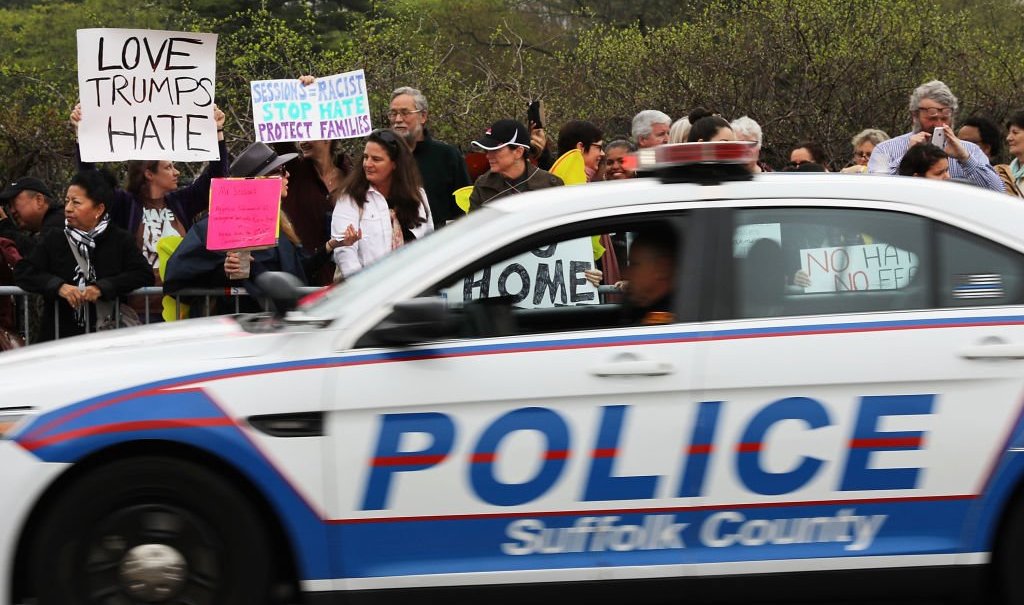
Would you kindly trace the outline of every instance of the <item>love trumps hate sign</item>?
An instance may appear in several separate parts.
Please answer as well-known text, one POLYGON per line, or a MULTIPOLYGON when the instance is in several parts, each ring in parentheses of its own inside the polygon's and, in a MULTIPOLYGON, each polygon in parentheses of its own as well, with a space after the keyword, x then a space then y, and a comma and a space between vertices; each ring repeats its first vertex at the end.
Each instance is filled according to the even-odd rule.
POLYGON ((78 136, 82 160, 88 162, 118 161, 131 159, 193 161, 215 160, 219 157, 214 112, 214 93, 217 35, 204 33, 119 29, 86 29, 77 31, 79 91, 82 113, 78 136))

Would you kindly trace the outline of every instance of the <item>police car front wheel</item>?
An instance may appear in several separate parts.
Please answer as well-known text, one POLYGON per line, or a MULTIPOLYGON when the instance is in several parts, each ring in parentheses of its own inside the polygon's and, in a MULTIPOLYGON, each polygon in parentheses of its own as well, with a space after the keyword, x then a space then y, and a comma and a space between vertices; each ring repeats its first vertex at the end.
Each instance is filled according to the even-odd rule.
POLYGON ((140 603, 213 605, 265 603, 270 575, 270 550, 258 517, 244 497, 219 476, 194 463, 166 458, 149 457, 121 460, 93 471, 71 484, 48 513, 32 543, 30 567, 32 584, 39 605, 59 604, 140 603))

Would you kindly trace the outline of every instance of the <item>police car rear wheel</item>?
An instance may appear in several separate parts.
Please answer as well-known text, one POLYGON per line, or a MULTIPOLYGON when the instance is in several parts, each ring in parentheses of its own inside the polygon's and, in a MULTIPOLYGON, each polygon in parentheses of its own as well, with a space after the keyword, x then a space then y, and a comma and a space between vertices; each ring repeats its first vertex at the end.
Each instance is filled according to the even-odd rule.
POLYGON ((142 603, 211 605, 261 603, 267 600, 270 565, 269 545, 252 506, 227 481, 193 462, 153 457, 120 461, 98 469, 81 478, 60 495, 32 543, 31 579, 40 604, 128 604, 142 603))

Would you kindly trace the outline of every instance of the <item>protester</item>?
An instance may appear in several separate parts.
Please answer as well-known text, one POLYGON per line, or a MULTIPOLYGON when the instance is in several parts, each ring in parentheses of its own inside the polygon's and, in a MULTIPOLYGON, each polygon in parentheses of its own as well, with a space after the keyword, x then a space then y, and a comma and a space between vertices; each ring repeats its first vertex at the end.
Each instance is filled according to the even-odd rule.
MULTIPOLYGON (((311 257, 324 249, 330 237, 330 220, 333 210, 336 191, 352 168, 351 160, 344 151, 342 139, 304 141, 297 143, 287 142, 275 143, 270 146, 279 155, 293 154, 297 151, 299 155, 287 163, 286 168, 289 174, 288 192, 282 201, 282 210, 289 218, 300 241, 303 255, 311 257)), ((311 284, 320 286, 333 282, 333 264, 327 263, 315 274, 309 276, 311 284)), ((316 77, 305 74, 298 79, 305 87, 316 83, 316 77)))
POLYGON ((945 151, 933 145, 922 143, 913 146, 906 152, 898 168, 898 174, 902 176, 920 177, 939 180, 950 180, 949 172, 950 164, 948 160, 949 156, 945 151))
POLYGON ((354 170, 341 189, 332 218, 332 238, 343 243, 334 252, 334 260, 343 277, 349 277, 400 246, 433 232, 430 208, 408 145, 392 130, 382 129, 371 132, 365 144, 361 170, 354 170))
POLYGON ((24 177, 13 182, 0 193, 0 237, 7 238, 13 241, 20 254, 25 257, 31 253, 40 237, 51 230, 64 230, 64 215, 50 190, 40 179, 32 177, 24 177), (10 214, 6 213, 3 206, 8 206, 10 214))
POLYGON ((392 92, 388 116, 393 130, 403 137, 412 151, 429 204, 434 227, 441 228, 448 222, 464 215, 455 202, 453 192, 471 184, 464 159, 458 148, 434 139, 427 128, 428 112, 427 99, 418 89, 407 87, 399 87, 392 92))
POLYGON ((995 167, 996 172, 1005 186, 1006 193, 1024 198, 1024 110, 1019 110, 1010 114, 1006 123, 1007 133, 1006 140, 1009 153, 1013 158, 1010 164, 1001 164, 995 167))
POLYGON ((633 118, 631 132, 638 148, 643 149, 668 143, 669 139, 668 135, 672 121, 668 115, 658 110, 645 110, 636 114, 633 118))
MULTIPOLYGON (((287 214, 282 211, 280 215, 281 236, 276 246, 253 251, 214 251, 206 249, 210 217, 206 216, 195 223, 167 262, 164 292, 172 295, 186 288, 211 288, 242 287, 253 297, 262 296, 262 291, 255 285, 255 279, 266 271, 284 271, 296 276, 304 284, 308 283, 307 275, 314 273, 322 266, 330 262, 330 255, 339 243, 330 240, 312 257, 304 258, 299 251, 299 239, 287 214)), ((247 147, 230 166, 231 177, 276 177, 281 179, 281 199, 287 197, 289 190, 289 174, 285 165, 296 158, 296 153, 278 155, 265 143, 257 142, 247 147)), ((211 313, 232 312, 234 307, 224 298, 215 301, 211 313)), ((260 305, 254 299, 244 299, 238 303, 240 311, 260 311, 260 305)))
POLYGON ((626 156, 636 151, 635 146, 630 142, 624 139, 617 139, 607 143, 604 150, 605 156, 603 161, 604 165, 603 176, 604 180, 620 180, 635 177, 635 172, 626 168, 626 156))
POLYGON ((853 149, 853 155, 851 165, 841 170, 842 173, 851 174, 861 174, 867 172, 867 166, 872 153, 875 147, 882 142, 888 140, 889 136, 883 131, 876 129, 865 129, 854 136, 851 140, 851 145, 853 149))
POLYGON ((687 116, 692 125, 687 137, 687 142, 709 142, 732 141, 736 138, 729 122, 719 115, 702 108, 696 108, 687 116))
POLYGON ((769 172, 773 171, 768 165, 760 160, 760 154, 763 142, 763 133, 759 124, 754 120, 747 116, 743 116, 732 121, 730 125, 735 135, 736 140, 752 142, 756 144, 756 152, 755 159, 748 165, 748 169, 753 173, 769 172))
POLYGON ((803 164, 808 163, 813 163, 822 166, 827 172, 827 161, 824 148, 821 144, 815 141, 803 141, 791 151, 787 168, 797 168, 803 164))
POLYGON ((591 122, 578 120, 572 120, 563 125, 559 132, 557 143, 559 153, 564 154, 574 149, 578 149, 583 156, 585 173, 588 182, 593 181, 598 173, 604 155, 603 144, 603 132, 591 122))
POLYGON ((973 143, 979 147, 989 160, 989 164, 994 164, 1001 154, 1003 137, 997 124, 989 118, 982 115, 973 115, 962 122, 957 134, 958 139, 973 143))
POLYGON ((564 185, 562 179, 534 166, 528 162, 526 155, 530 147, 529 133, 524 125, 515 120, 505 119, 493 123, 478 140, 473 141, 473 145, 486 151, 490 169, 476 180, 470 199, 470 211, 475 210, 494 200, 509 195, 551 187, 564 185))
POLYGON ((669 141, 667 142, 674 144, 686 142, 690 130, 692 125, 687 117, 684 117, 672 123, 669 132, 669 141))
POLYGON ((30 255, 15 266, 15 278, 17 285, 26 291, 43 295, 45 303, 40 340, 51 340, 59 336, 54 327, 57 322, 60 337, 85 333, 87 327, 94 332, 101 323, 111 320, 110 311, 97 313, 97 302, 110 303, 138 288, 153 285, 154 279, 150 266, 137 247, 134 238, 111 220, 106 207, 115 199, 116 180, 108 172, 89 169, 80 172, 73 177, 67 192, 64 212, 66 223, 65 230, 48 230, 30 255))
POLYGON ((947 135, 944 150, 954 161, 949 162, 950 178, 958 180, 964 179, 976 185, 998 191, 1004 191, 1003 183, 980 148, 973 143, 959 141, 952 130, 953 118, 958 107, 958 100, 942 81, 934 80, 923 84, 914 90, 910 97, 909 110, 912 120, 912 131, 880 143, 874 150, 869 161, 868 169, 870 173, 887 174, 896 174, 903 157, 912 146, 929 142, 936 128, 942 127, 947 135))

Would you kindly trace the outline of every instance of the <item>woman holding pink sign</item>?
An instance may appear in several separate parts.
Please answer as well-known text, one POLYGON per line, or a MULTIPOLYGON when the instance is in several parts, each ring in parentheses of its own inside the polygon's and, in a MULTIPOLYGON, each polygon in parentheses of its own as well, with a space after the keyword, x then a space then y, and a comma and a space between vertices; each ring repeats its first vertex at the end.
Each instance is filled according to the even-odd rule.
MULTIPOLYGON (((280 235, 275 246, 258 250, 226 252, 208 249, 210 217, 205 217, 196 223, 168 261, 164 286, 165 293, 173 294, 187 288, 207 288, 244 287, 250 295, 257 297, 263 295, 254 282, 256 277, 265 271, 283 271, 295 275, 304 284, 308 283, 307 275, 317 267, 330 262, 330 251, 326 247, 311 258, 304 257, 299 248, 299 239, 286 213, 280 212, 280 235)), ((281 199, 288 195, 288 172, 284 166, 298 155, 293 153, 278 155, 266 144, 258 142, 247 147, 230 166, 231 177, 275 177, 281 179, 281 199)), ((260 309, 256 301, 246 300, 239 305, 241 311, 256 311, 260 309)), ((218 300, 218 308, 212 312, 233 312, 233 306, 220 306, 218 300)))
POLYGON ((350 276, 407 242, 419 238, 433 231, 433 224, 416 163, 405 141, 391 129, 379 129, 370 133, 365 144, 361 170, 354 170, 342 185, 341 194, 336 203, 332 220, 332 240, 341 243, 334 251, 334 259, 343 277, 350 276))

